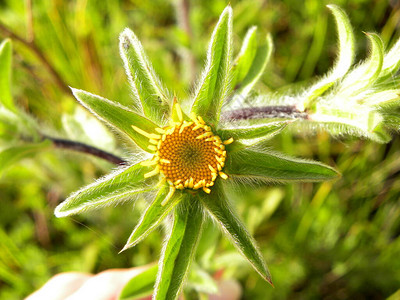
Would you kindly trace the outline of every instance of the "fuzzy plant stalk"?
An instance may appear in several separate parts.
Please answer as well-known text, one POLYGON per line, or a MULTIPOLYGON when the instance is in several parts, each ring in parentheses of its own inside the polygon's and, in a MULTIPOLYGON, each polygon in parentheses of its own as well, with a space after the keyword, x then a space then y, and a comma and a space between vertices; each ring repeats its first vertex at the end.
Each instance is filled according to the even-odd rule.
POLYGON ((386 51, 384 43, 376 33, 365 33, 370 45, 370 50, 367 59, 354 65, 355 51, 355 41, 352 27, 346 13, 340 8, 334 5, 328 5, 335 19, 338 32, 338 53, 335 64, 332 69, 309 86, 299 87, 300 92, 283 94, 276 93, 260 94, 236 94, 230 104, 231 110, 227 115, 239 118, 249 115, 258 119, 270 119, 279 116, 285 119, 296 119, 297 121, 290 126, 292 130, 307 134, 321 130, 329 132, 332 136, 349 136, 372 140, 379 143, 388 143, 391 139, 391 132, 400 131, 400 95, 398 70, 400 66, 400 39, 396 41, 389 51, 386 51), (279 106, 281 110, 272 110, 267 108, 275 108, 279 106))
POLYGON ((83 90, 71 89, 79 102, 100 119, 129 137, 142 151, 141 159, 136 161, 133 157, 130 166, 123 167, 74 193, 56 208, 56 217, 63 217, 128 200, 133 201, 144 194, 151 195, 152 199, 122 250, 127 250, 141 241, 167 218, 168 228, 158 267, 153 295, 153 299, 176 299, 181 292, 199 241, 205 219, 210 218, 217 223, 225 235, 254 268, 267 282, 272 283, 271 276, 260 251, 226 195, 226 190, 235 190, 234 185, 273 182, 320 181, 338 178, 338 171, 321 163, 291 157, 266 149, 263 143, 280 132, 290 121, 286 120, 247 121, 246 124, 225 121, 220 117, 225 101, 232 97, 233 87, 240 84, 239 93, 248 93, 264 70, 272 51, 271 37, 267 36, 259 46, 256 41, 255 28, 250 29, 239 55, 233 60, 232 41, 232 9, 228 6, 223 12, 213 32, 207 53, 207 61, 194 93, 186 99, 177 99, 167 90, 154 71, 139 40, 131 30, 125 29, 120 36, 120 52, 133 93, 132 106, 126 107, 83 90))

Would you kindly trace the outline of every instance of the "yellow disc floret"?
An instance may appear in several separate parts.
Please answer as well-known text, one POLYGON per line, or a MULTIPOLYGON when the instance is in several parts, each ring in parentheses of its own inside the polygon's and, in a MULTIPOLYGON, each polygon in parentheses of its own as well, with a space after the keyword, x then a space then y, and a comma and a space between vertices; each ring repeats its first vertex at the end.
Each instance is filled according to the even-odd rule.
POLYGON ((172 122, 171 125, 164 128, 156 128, 157 134, 148 133, 134 126, 132 126, 137 132, 149 138, 150 145, 147 147, 155 153, 152 159, 141 163, 145 166, 155 166, 151 172, 145 174, 146 178, 160 173, 164 175, 166 180, 170 186, 170 192, 162 204, 164 205, 172 196, 176 189, 191 189, 195 190, 202 189, 207 193, 211 192, 210 187, 214 185, 215 180, 219 176, 224 179, 229 178, 222 170, 225 164, 226 156, 225 145, 233 142, 232 138, 223 142, 220 137, 214 134, 209 126, 207 126, 201 117, 191 115, 191 121, 184 120, 179 105, 177 108, 178 122, 172 122))

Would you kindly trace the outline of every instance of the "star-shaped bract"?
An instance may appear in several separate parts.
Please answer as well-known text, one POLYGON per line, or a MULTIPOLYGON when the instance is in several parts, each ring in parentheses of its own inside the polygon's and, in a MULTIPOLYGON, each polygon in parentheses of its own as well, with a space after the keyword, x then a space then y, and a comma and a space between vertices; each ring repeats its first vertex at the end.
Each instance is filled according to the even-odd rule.
POLYGON ((271 277, 261 253, 226 196, 226 190, 235 188, 232 183, 250 184, 264 182, 319 181, 335 178, 339 175, 334 169, 321 163, 289 157, 263 149, 260 143, 281 131, 289 121, 248 120, 244 122, 233 122, 221 121, 221 108, 226 99, 237 96, 245 97, 263 72, 272 51, 272 44, 269 35, 261 48, 257 46, 255 28, 250 28, 238 57, 232 62, 232 9, 228 6, 221 15, 212 35, 208 50, 206 65, 194 95, 182 103, 182 108, 190 108, 187 114, 165 88, 156 75, 137 37, 128 28, 120 35, 120 50, 134 96, 134 103, 130 108, 81 90, 73 89, 73 93, 80 103, 100 119, 129 137, 148 154, 146 159, 126 167, 121 168, 74 193, 56 208, 56 217, 62 217, 137 197, 147 192, 156 194, 130 236, 124 250, 137 244, 158 226, 168 214, 173 213, 173 223, 170 227, 161 255, 154 295, 154 299, 175 299, 180 292, 201 235, 201 230, 207 214, 218 223, 226 236, 262 277, 271 283, 271 277), (233 86, 238 86, 236 93, 232 93, 233 86))

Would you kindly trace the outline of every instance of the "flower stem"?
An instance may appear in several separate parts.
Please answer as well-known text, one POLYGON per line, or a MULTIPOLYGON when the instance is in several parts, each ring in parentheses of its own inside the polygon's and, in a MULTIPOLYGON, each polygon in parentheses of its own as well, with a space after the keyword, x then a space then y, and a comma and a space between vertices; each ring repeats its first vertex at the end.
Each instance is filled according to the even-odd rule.
MULTIPOLYGON (((300 111, 293 106, 263 106, 265 107, 244 108, 226 112, 222 117, 222 119, 227 121, 236 120, 243 120, 261 118, 259 119, 268 118, 280 118, 303 119, 307 119, 307 113, 300 111)), ((128 165, 129 162, 115 155, 95 147, 79 142, 46 136, 44 134, 43 138, 52 141, 54 146, 61 149, 67 149, 92 155, 103 159, 117 165, 128 165)))
POLYGON ((43 140, 50 140, 56 148, 63 149, 67 149, 75 151, 89 154, 100 158, 115 164, 118 165, 128 165, 128 161, 125 160, 115 155, 95 147, 79 142, 63 139, 46 136, 43 136, 43 140))
POLYGON ((295 106, 291 105, 289 106, 279 105, 277 106, 273 106, 253 107, 238 109, 225 112, 222 116, 222 119, 226 121, 241 120, 255 119, 274 118, 279 118, 302 119, 307 119, 308 114, 297 109, 295 106))

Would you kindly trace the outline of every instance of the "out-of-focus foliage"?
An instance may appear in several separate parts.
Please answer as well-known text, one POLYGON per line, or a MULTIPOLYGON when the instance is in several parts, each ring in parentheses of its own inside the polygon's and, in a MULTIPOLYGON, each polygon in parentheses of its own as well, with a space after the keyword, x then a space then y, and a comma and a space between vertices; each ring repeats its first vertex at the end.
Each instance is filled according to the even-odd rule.
MULTIPOLYGON (((196 258, 199 267, 213 275, 223 270, 223 277, 239 279, 246 299, 324 298, 369 298, 382 299, 395 293, 400 285, 400 205, 398 198, 400 191, 400 140, 397 135, 387 146, 363 141, 352 142, 334 139, 323 133, 313 137, 297 137, 285 131, 274 139, 273 147, 296 156, 313 158, 334 166, 342 172, 343 177, 338 181, 319 184, 310 183, 243 190, 241 196, 234 199, 245 222, 252 232, 269 264, 276 288, 270 288, 239 256, 228 241, 222 239, 212 223, 207 225, 196 258)), ((157 261, 163 232, 153 232, 145 241, 126 252, 117 255, 146 206, 145 199, 136 202, 135 210, 128 204, 103 209, 101 214, 84 215, 66 219, 56 219, 53 215, 54 208, 73 191, 113 169, 113 165, 79 154, 52 149, 5 169, 0 178, 0 299, 19 299, 36 289, 56 273, 69 270, 95 272, 111 268, 137 266, 157 261)), ((126 27, 132 28, 140 39, 161 79, 179 95, 191 88, 190 75, 197 74, 203 64, 205 50, 212 28, 228 1, 190 1, 190 35, 177 24, 177 15, 183 13, 179 1, 42 1, 33 3, 35 41, 66 83, 126 104, 131 100, 118 53, 117 35, 126 27)), ((336 38, 335 25, 325 6, 325 1, 249 1, 230 1, 234 11, 234 43, 236 54, 240 49, 241 41, 250 26, 257 25, 261 40, 268 31, 272 34, 275 46, 272 60, 256 89, 266 91, 284 88, 296 89, 295 81, 303 83, 315 75, 322 75, 329 69, 335 57, 336 38)), ((114 141, 105 128, 97 140, 91 140, 94 118, 83 112, 71 95, 64 94, 34 54, 21 44, 13 41, 12 98, 17 105, 36 117, 38 122, 62 132, 68 137, 94 144, 117 154, 116 145, 125 145, 123 140, 114 141), (81 125, 71 120, 73 115, 80 115, 81 125)), ((356 60, 362 58, 368 47, 362 31, 377 31, 385 44, 392 45, 398 35, 396 31, 400 8, 388 1, 329 1, 341 6, 348 14, 354 28, 357 53, 356 60)), ((22 36, 28 33, 25 1, 3 0, 0 4, 0 21, 22 36)))

